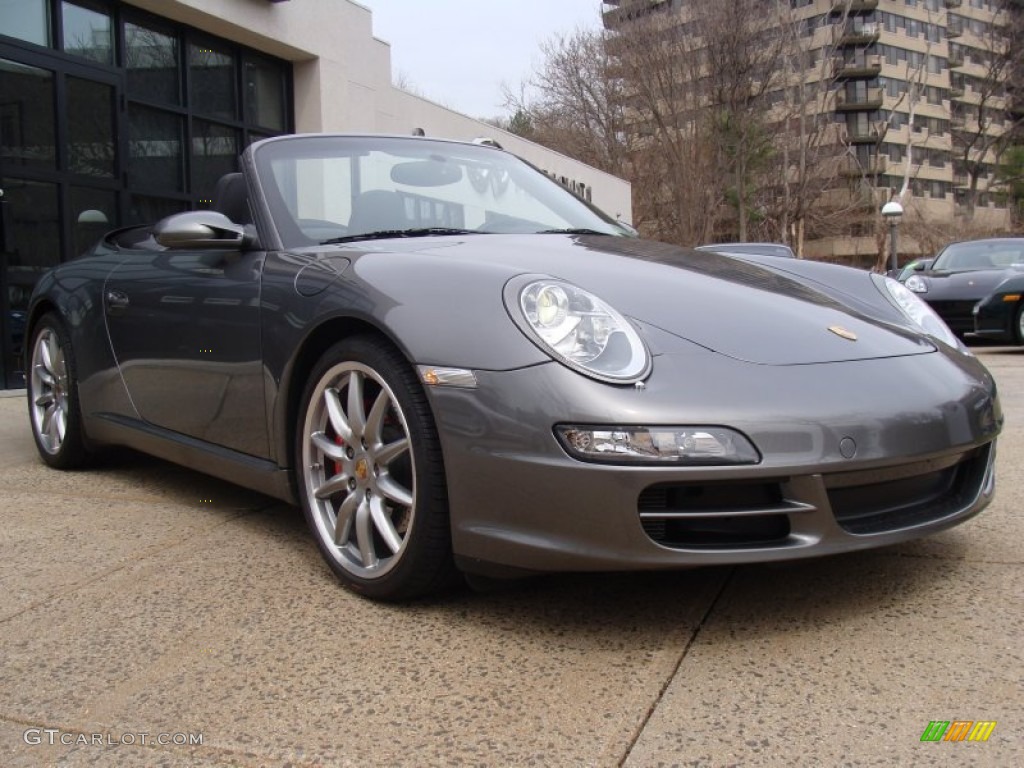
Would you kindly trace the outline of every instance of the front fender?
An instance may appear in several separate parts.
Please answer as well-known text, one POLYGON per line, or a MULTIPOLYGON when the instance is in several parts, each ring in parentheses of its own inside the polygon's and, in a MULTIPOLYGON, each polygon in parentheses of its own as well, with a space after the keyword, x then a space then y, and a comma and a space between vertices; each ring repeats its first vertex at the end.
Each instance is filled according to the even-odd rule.
POLYGON ((296 276, 305 266, 329 263, 324 253, 269 253, 264 266, 261 294, 261 324, 268 413, 278 464, 288 466, 293 422, 306 377, 324 351, 347 333, 376 332, 390 340, 411 363, 486 370, 505 371, 536 365, 551 360, 515 327, 503 306, 502 289, 509 275, 509 268, 496 265, 451 265, 427 252, 403 253, 337 249, 336 274, 315 291, 305 282, 296 290, 296 276))

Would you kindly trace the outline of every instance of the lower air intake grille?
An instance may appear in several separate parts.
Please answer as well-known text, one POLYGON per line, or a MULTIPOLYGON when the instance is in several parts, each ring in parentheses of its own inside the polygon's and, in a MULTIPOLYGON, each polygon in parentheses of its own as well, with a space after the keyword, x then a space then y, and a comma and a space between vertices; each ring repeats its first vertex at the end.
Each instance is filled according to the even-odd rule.
POLYGON ((871 472, 844 473, 824 476, 829 499, 837 523, 846 531, 853 534, 874 534, 921 525, 956 513, 971 503, 980 491, 987 470, 990 447, 987 446, 961 455, 871 472))
POLYGON ((788 514, 790 508, 782 499, 780 482, 733 482, 653 485, 643 491, 638 500, 638 510, 643 528, 649 537, 662 546, 691 549, 727 549, 784 544, 790 532, 788 514))

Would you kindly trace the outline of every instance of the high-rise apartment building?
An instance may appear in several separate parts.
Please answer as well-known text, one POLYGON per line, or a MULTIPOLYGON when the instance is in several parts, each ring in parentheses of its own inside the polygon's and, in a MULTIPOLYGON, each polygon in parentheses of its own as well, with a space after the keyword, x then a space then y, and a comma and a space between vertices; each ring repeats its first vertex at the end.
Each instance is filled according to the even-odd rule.
MULTIPOLYGON (((805 62, 801 65, 803 82, 818 84, 821 95, 812 104, 816 119, 829 123, 835 166, 832 188, 817 204, 837 203, 845 192, 862 203, 859 214, 846 217, 842 230, 823 236, 810 234, 804 248, 806 255, 867 265, 878 252, 881 242, 879 208, 895 191, 906 209, 907 237, 904 253, 927 252, 934 244, 920 234, 930 230, 942 233, 993 231, 1010 225, 1005 200, 996 187, 996 169, 1000 153, 1022 122, 1021 91, 1013 76, 1020 73, 1020 18, 1024 4, 1018 0, 764 0, 747 4, 766 11, 755 20, 768 32, 784 18, 805 62)), ((639 28, 642 21, 660 17, 685 35, 699 13, 719 13, 730 0, 610 0, 604 3, 605 27, 614 34, 639 28)), ((792 87, 792 79, 782 77, 777 88, 792 87)))

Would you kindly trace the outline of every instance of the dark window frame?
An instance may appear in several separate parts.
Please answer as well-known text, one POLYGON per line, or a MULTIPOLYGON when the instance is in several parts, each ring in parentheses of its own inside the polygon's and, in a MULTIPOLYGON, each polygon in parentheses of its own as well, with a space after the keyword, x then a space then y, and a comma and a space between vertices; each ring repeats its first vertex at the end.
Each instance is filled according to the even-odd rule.
POLYGON ((54 88, 56 169, 5 166, 5 173, 30 181, 53 182, 59 184, 62 221, 62 261, 75 256, 70 250, 72 225, 66 214, 71 210, 69 190, 76 185, 112 190, 118 195, 118 213, 121 225, 129 222, 130 200, 134 194, 176 201, 191 209, 205 207, 208 203, 195 188, 192 170, 193 121, 198 119, 236 131, 239 138, 239 152, 255 140, 294 132, 294 74, 291 62, 116 0, 73 0, 76 4, 110 14, 113 33, 114 56, 112 65, 92 60, 63 50, 63 0, 45 0, 50 18, 50 38, 45 46, 0 34, 0 57, 55 73, 54 88), (106 179, 71 173, 69 169, 67 76, 99 81, 114 86, 116 102, 114 133, 117 160, 115 178, 106 179), (128 112, 131 104, 177 115, 184 121, 182 161, 183 191, 177 192, 129 184, 128 176, 128 112), (125 23, 133 23, 172 36, 177 43, 177 77, 180 99, 177 105, 146 99, 143 94, 129 94, 127 81, 125 23), (210 43, 233 54, 237 108, 234 119, 219 119, 193 110, 190 100, 187 59, 188 45, 195 41, 210 43), (282 84, 283 131, 247 122, 248 106, 244 83, 244 63, 251 59, 281 66, 282 84))

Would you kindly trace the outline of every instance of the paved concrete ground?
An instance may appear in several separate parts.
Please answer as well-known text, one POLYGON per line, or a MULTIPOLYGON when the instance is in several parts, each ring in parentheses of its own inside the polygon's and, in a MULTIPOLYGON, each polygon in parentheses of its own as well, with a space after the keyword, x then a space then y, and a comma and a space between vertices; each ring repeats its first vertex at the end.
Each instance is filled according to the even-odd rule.
POLYGON ((1001 385, 1008 424, 1000 445, 998 500, 980 518, 928 540, 881 551, 794 564, 721 568, 655 575, 558 576, 500 595, 463 593, 406 607, 375 606, 342 590, 321 562, 297 509, 147 457, 125 455, 98 471, 64 474, 45 469, 35 455, 21 398, 0 398, 0 766, 284 766, 646 766, 1024 765, 1023 599, 1024 587, 1024 351, 979 350, 1001 385), (929 720, 997 720, 988 743, 921 743, 929 720), (154 745, 162 733, 172 741, 201 733, 202 745, 154 745))

